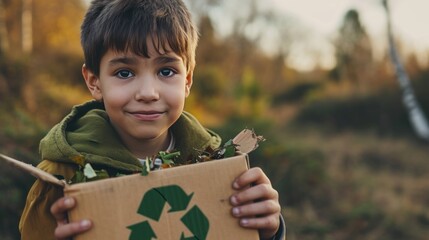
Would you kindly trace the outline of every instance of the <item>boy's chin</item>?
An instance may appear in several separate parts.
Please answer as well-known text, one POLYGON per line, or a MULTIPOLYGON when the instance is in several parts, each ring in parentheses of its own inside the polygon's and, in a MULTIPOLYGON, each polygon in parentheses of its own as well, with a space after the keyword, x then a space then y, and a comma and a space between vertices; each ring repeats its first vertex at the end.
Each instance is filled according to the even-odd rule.
POLYGON ((167 137, 168 132, 156 130, 151 131, 147 129, 143 130, 145 131, 137 131, 133 133, 134 138, 141 141, 151 141, 156 140, 163 139, 166 137, 167 137))

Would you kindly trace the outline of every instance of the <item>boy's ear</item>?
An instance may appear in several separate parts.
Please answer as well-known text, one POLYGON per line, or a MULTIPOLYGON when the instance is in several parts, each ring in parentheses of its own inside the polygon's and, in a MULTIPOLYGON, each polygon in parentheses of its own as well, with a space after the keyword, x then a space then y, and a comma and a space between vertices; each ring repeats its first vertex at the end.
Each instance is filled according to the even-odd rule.
POLYGON ((102 94, 101 90, 99 77, 95 75, 92 71, 87 68, 85 64, 83 64, 82 69, 82 74, 85 80, 85 82, 94 99, 101 101, 102 99, 102 94))
POLYGON ((193 81, 193 70, 190 70, 186 77, 185 90, 185 96, 187 97, 189 96, 193 81))

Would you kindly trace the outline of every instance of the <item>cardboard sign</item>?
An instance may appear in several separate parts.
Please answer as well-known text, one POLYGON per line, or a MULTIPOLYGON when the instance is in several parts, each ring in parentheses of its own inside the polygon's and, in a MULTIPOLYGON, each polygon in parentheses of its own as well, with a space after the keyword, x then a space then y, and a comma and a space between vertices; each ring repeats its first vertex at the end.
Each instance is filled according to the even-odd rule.
POLYGON ((70 220, 91 219, 94 227, 89 231, 75 238, 79 240, 98 240, 113 239, 148 240, 152 239, 169 240, 199 239, 228 240, 244 239, 248 240, 259 239, 257 231, 241 228, 236 218, 232 217, 229 198, 234 192, 231 186, 234 179, 248 169, 248 161, 246 153, 234 157, 177 167, 151 172, 146 176, 137 174, 83 183, 68 185, 49 174, 29 165, 0 154, 0 157, 29 172, 42 180, 64 187, 64 195, 76 198, 78 205, 69 214, 70 220))

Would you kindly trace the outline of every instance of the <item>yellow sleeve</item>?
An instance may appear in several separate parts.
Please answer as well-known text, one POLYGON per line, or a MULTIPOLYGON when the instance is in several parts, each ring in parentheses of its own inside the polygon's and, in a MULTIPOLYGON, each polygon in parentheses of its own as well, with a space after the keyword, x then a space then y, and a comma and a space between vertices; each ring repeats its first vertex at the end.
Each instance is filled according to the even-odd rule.
POLYGON ((36 180, 29 192, 27 196, 26 204, 20 219, 19 227, 21 234, 21 240, 38 240, 45 239, 47 240, 54 239, 54 231, 57 224, 53 216, 51 215, 50 210, 51 205, 59 198, 63 196, 63 191, 61 187, 58 187, 51 184, 45 183, 39 180, 36 180))
MULTIPOLYGON (((55 201, 63 196, 63 191, 62 187, 57 186, 38 180, 37 179, 29 191, 27 197, 26 204, 20 219, 19 228, 22 240, 47 240, 54 239, 54 231, 56 227, 56 221, 50 212, 50 208, 55 201)), ((47 172, 57 175, 61 175, 68 179, 72 177, 75 171, 73 166, 71 164, 59 163, 44 160, 37 166, 47 172)))

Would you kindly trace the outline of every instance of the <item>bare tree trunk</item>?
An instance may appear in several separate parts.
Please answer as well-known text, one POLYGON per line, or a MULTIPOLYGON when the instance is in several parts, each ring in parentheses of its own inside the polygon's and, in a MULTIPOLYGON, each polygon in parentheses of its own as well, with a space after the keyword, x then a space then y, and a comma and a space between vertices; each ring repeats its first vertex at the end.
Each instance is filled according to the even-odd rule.
POLYGON ((3 3, 3 0, 0 0, 0 51, 1 53, 6 52, 8 51, 9 47, 8 32, 6 26, 6 18, 5 11, 3 3))
POLYGON ((407 73, 404 68, 402 64, 394 42, 391 24, 391 20, 390 13, 388 5, 388 0, 383 0, 383 4, 387 14, 387 23, 388 33, 389 49, 391 57, 391 60, 395 68, 399 84, 403 92, 403 102, 408 112, 412 127, 413 127, 416 133, 419 137, 429 141, 429 126, 425 116, 416 98, 413 90, 407 73))
POLYGON ((31 53, 33 48, 32 29, 32 0, 23 0, 22 17, 22 50, 27 53, 31 53))

